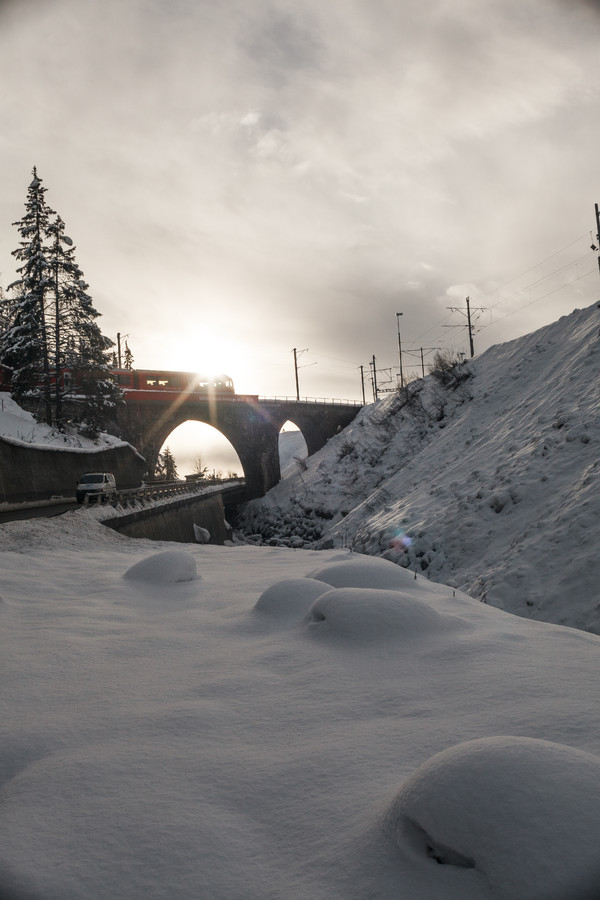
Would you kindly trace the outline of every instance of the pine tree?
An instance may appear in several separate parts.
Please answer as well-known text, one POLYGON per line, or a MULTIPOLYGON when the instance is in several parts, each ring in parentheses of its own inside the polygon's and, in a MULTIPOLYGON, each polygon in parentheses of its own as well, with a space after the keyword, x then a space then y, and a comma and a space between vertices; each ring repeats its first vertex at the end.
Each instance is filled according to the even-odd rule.
POLYGON ((81 277, 74 287, 76 302, 73 309, 73 328, 76 338, 73 359, 73 363, 77 376, 77 392, 82 404, 80 420, 87 434, 94 436, 104 427, 117 406, 122 400, 122 393, 112 376, 110 366, 110 349, 115 343, 102 334, 96 320, 100 315, 93 305, 91 298, 87 293, 88 286, 81 277))
POLYGON ((167 446, 163 452, 159 453, 155 469, 155 477, 162 480, 163 479, 168 483, 176 481, 178 477, 177 467, 173 456, 168 446, 167 446))
POLYGON ((127 341, 125 341, 124 349, 123 362, 123 368, 127 370, 132 370, 134 360, 133 355, 129 347, 127 341))
POLYGON ((43 387, 42 392, 47 423, 52 424, 50 365, 45 302, 46 294, 52 278, 45 242, 48 231, 49 218, 54 212, 46 205, 45 190, 34 166, 32 181, 29 186, 25 214, 22 219, 15 223, 21 236, 20 247, 12 253, 23 265, 17 270, 21 277, 9 287, 15 294, 12 324, 0 337, 0 362, 11 369, 11 392, 18 401, 27 395, 39 395, 40 372, 42 376, 43 387))
MULTIPOLYGON (((116 404, 121 398, 121 392, 112 378, 110 371, 111 360, 109 350, 115 344, 103 335, 96 321, 100 315, 94 306, 81 270, 75 259, 75 248, 71 239, 64 234, 64 221, 58 216, 48 230, 52 238, 51 259, 54 278, 53 285, 53 332, 55 352, 54 362, 55 372, 60 373, 63 368, 74 369, 76 377, 76 395, 81 404, 81 412, 78 418, 86 434, 96 436, 112 413, 116 404)), ((66 393, 73 393, 73 388, 64 388, 59 377, 56 382, 55 407, 57 425, 62 426, 62 396, 66 393)))
POLYGON ((63 427, 63 397, 68 389, 65 385, 61 376, 63 369, 73 366, 77 337, 74 327, 77 297, 74 284, 83 276, 75 260, 73 242, 65 233, 64 221, 57 215, 55 220, 48 227, 48 234, 50 238, 49 259, 52 271, 52 299, 47 313, 48 333, 52 366, 55 375, 53 395, 55 420, 58 429, 63 427))
POLYGON ((11 324, 0 337, 0 362, 12 370, 11 389, 15 399, 38 394, 41 379, 47 422, 63 428, 63 401, 66 395, 76 393, 82 409, 78 419, 86 434, 95 436, 110 416, 123 394, 111 377, 109 350, 114 343, 103 335, 96 321, 100 314, 94 307, 82 271, 76 262, 74 242, 66 235, 64 221, 45 204, 45 191, 34 167, 24 218, 16 223, 22 236, 21 247, 13 254, 25 264, 19 270, 22 278, 10 287, 15 290, 11 324), (64 369, 74 370, 75 386, 65 385, 62 376, 64 369))

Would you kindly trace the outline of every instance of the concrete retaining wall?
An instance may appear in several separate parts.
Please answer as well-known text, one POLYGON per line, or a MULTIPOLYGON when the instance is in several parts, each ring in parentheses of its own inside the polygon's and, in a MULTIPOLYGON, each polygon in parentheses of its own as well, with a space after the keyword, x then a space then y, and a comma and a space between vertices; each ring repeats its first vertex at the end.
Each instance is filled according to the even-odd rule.
POLYGON ((213 494, 205 497, 192 497, 148 509, 140 510, 130 514, 103 521, 103 524, 127 536, 155 540, 195 543, 194 524, 209 530, 211 544, 222 544, 232 536, 225 523, 225 513, 221 494, 213 494))
POLYGON ((53 496, 75 497, 75 486, 79 476, 85 472, 104 471, 112 472, 115 476, 118 488, 122 489, 140 486, 147 463, 132 446, 128 445, 94 452, 75 450, 57 450, 50 447, 16 445, 0 438, 0 502, 13 502, 48 499, 53 496))

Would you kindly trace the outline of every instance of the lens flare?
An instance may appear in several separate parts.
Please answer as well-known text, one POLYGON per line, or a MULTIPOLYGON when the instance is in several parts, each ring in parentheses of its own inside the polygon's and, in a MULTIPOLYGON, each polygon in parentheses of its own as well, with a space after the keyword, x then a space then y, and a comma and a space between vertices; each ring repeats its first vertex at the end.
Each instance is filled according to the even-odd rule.
POLYGON ((398 551, 407 550, 410 546, 413 539, 402 530, 396 532, 390 540, 390 547, 398 551))

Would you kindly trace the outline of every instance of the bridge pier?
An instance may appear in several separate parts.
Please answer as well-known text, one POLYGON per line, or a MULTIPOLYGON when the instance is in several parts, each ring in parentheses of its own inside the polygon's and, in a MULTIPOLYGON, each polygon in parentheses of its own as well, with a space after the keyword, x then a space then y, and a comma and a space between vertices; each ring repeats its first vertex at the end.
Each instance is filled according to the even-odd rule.
POLYGON ((287 401, 230 399, 226 400, 188 399, 182 402, 179 395, 169 398, 167 392, 157 392, 157 397, 151 401, 137 401, 131 398, 117 411, 118 427, 122 437, 134 446, 146 460, 149 473, 154 471, 160 449, 172 431, 186 421, 199 421, 213 426, 228 439, 239 456, 244 472, 248 500, 262 496, 279 481, 281 476, 278 443, 279 433, 286 420, 294 423, 303 433, 309 456, 320 449, 330 437, 350 423, 361 409, 360 405, 351 405, 287 401))

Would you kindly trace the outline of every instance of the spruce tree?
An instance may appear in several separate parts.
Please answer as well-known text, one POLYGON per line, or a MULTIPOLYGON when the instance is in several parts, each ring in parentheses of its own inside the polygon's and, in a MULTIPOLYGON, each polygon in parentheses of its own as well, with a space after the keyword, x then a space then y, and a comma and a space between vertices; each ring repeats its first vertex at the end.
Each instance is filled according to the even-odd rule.
POLYGON ((178 475, 176 463, 172 453, 167 445, 163 452, 158 455, 155 471, 155 477, 161 480, 163 479, 168 483, 174 482, 178 479, 178 475))
POLYGON ((57 374, 64 368, 74 370, 74 385, 62 387, 60 377, 56 381, 55 404, 57 425, 62 426, 62 396, 75 394, 81 406, 81 412, 77 417, 86 434, 94 437, 111 416, 122 395, 110 372, 110 348, 115 344, 103 335, 97 323, 100 314, 93 305, 82 271, 75 259, 75 248, 72 241, 64 232, 64 223, 59 216, 48 228, 52 239, 50 251, 53 275, 53 306, 52 327, 55 353, 53 361, 57 374))
POLYGON ((75 260, 73 242, 66 234, 63 220, 57 215, 55 220, 47 226, 50 240, 49 257, 52 273, 51 301, 47 311, 48 333, 52 366, 55 374, 53 395, 55 419, 55 423, 60 430, 63 425, 63 398, 68 389, 61 376, 64 369, 73 366, 77 339, 74 324, 77 299, 73 284, 83 276, 75 260))
POLYGON ((75 344, 73 360, 76 376, 78 398, 82 404, 80 421, 86 433, 94 437, 107 423, 113 415, 117 405, 122 401, 122 392, 112 376, 110 362, 110 348, 114 346, 114 342, 103 335, 96 321, 100 315, 87 292, 88 284, 81 278, 72 285, 75 296, 72 325, 75 336, 75 344))
POLYGON ((22 219, 15 223, 21 236, 20 247, 12 253, 23 264, 17 271, 21 277, 8 287, 15 292, 12 324, 0 337, 0 362, 11 369, 11 393, 19 401, 24 397, 40 395, 40 379, 43 386, 41 392, 44 402, 46 422, 52 424, 51 386, 49 353, 45 301, 52 276, 45 243, 48 231, 49 218, 54 212, 46 205, 45 190, 34 166, 32 181, 29 186, 25 214, 22 219))
POLYGON ((16 400, 39 395, 41 381, 47 423, 63 427, 63 399, 69 394, 79 401, 81 409, 77 419, 88 436, 95 436, 111 416, 123 394, 111 377, 109 350, 114 343, 103 335, 96 321, 100 315, 92 303, 82 271, 76 262, 74 242, 66 235, 64 221, 45 204, 45 191, 34 167, 24 218, 16 223, 22 238, 20 248, 13 253, 24 265, 18 270, 22 278, 10 286, 14 293, 10 325, 0 336, 0 363, 11 370, 11 391, 16 400), (73 372, 73 383, 65 384, 62 376, 65 369, 73 372))
POLYGON ((123 368, 127 370, 132 370, 134 360, 132 352, 129 347, 127 341, 125 341, 124 349, 123 362, 123 368))

